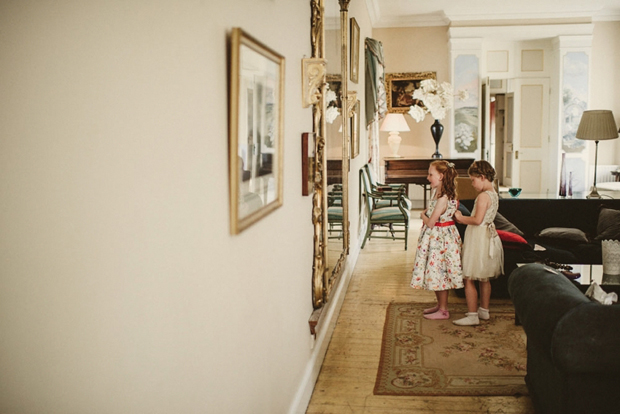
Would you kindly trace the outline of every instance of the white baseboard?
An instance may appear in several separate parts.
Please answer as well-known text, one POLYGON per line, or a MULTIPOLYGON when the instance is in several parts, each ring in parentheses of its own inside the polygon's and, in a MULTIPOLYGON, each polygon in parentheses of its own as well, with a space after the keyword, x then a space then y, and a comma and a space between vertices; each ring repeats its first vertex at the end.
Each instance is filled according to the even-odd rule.
POLYGON ((332 291, 331 299, 327 304, 323 310, 324 314, 321 318, 321 327, 317 335, 312 353, 304 371, 302 379, 289 410, 288 414, 304 414, 308 406, 332 336, 345 297, 352 274, 360 252, 361 239, 355 249, 350 249, 350 253, 347 259, 346 266, 339 281, 332 291))

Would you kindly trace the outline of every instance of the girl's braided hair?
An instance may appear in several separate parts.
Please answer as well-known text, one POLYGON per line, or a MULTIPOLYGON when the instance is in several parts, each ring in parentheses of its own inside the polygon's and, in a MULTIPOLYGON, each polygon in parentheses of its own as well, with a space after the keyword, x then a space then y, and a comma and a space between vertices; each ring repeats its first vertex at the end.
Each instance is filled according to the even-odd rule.
POLYGON ((471 176, 483 177, 492 182, 495 180, 496 175, 496 171, 488 161, 482 160, 478 160, 471 164, 468 170, 468 174, 471 176))

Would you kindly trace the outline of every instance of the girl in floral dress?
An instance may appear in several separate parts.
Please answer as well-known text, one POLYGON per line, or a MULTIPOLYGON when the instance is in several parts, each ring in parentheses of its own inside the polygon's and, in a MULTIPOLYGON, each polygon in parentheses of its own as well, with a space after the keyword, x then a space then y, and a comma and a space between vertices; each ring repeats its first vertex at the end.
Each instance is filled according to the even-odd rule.
POLYGON ((411 283, 412 288, 436 291, 437 305, 424 311, 424 317, 428 319, 449 319, 448 302, 449 290, 463 287, 461 264, 461 239, 454 222, 453 217, 458 208, 458 201, 456 197, 456 181, 457 173, 453 164, 442 160, 431 162, 427 178, 430 183, 432 195, 429 206, 420 216, 423 224, 419 238, 411 283))
POLYGON ((490 280, 495 278, 503 273, 503 263, 504 259, 501 241, 495 228, 494 221, 498 209, 499 197, 493 186, 496 172, 487 161, 481 160, 473 163, 468 170, 473 186, 479 193, 475 200, 471 216, 467 217, 458 212, 455 215, 455 219, 459 222, 467 225, 464 237, 463 252, 463 276, 465 280, 465 290, 468 312, 464 318, 453 321, 454 324, 463 326, 478 325, 480 319, 489 319, 489 309, 491 290, 490 280), (476 279, 479 283, 480 293, 480 305, 478 308, 478 292, 475 285, 476 279))

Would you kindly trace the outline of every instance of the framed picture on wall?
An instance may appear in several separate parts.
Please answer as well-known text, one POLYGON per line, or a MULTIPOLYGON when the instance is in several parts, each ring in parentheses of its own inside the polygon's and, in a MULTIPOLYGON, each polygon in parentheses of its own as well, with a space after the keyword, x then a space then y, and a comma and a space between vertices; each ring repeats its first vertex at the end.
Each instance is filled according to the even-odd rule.
POLYGON ((356 100, 355 106, 354 106, 350 120, 351 124, 350 128, 351 134, 351 158, 354 158, 358 156, 360 151, 360 100, 356 100))
POLYGON ((355 83, 358 83, 359 75, 359 58, 360 36, 360 29, 358 24, 355 18, 351 18, 350 21, 350 80, 355 83))
POLYGON ((231 234, 237 234, 281 206, 283 202, 282 168, 283 164, 283 139, 284 57, 261 43, 239 28, 234 28, 231 35, 230 48, 229 123, 229 172, 230 224, 231 234))
POLYGON ((427 79, 436 79, 436 72, 416 72, 414 73, 387 73, 385 78, 386 84, 386 89, 388 112, 393 113, 407 113, 412 105, 419 105, 418 101, 413 99, 412 95, 414 90, 420 87, 420 81, 427 79))

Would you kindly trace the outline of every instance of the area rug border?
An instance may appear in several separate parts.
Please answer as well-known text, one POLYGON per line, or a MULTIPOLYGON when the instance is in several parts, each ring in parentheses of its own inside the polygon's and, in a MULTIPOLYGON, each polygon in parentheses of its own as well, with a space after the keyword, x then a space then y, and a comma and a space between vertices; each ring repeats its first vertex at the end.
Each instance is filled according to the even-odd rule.
MULTIPOLYGON (((524 380, 523 384, 511 385, 508 384, 495 387, 474 387, 462 390, 452 389, 415 390, 391 391, 384 385, 387 380, 382 378, 389 374, 389 368, 386 367, 392 357, 391 350, 386 348, 392 346, 388 339, 388 335, 394 335, 393 328, 395 321, 391 319, 395 316, 393 309, 395 307, 405 306, 423 307, 433 305, 428 303, 396 302, 392 301, 387 305, 382 339, 378 370, 373 391, 373 395, 396 396, 506 396, 525 396, 529 394, 524 380)), ((495 315, 510 313, 505 304, 501 304, 495 312, 495 315)), ((451 307, 455 309, 463 308, 458 304, 451 307)))

